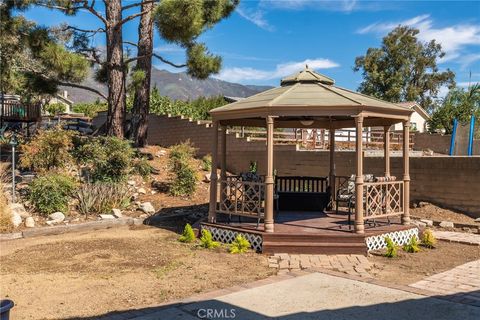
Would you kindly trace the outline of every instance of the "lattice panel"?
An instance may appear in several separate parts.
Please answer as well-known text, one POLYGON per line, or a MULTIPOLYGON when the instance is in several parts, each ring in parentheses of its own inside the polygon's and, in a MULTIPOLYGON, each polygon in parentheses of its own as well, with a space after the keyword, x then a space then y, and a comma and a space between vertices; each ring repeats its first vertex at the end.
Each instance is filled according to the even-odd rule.
POLYGON ((219 212, 227 214, 252 216, 262 218, 264 214, 264 204, 265 186, 263 182, 242 181, 242 178, 238 176, 230 176, 219 182, 220 192, 219 212))
POLYGON ((403 213, 403 182, 374 182, 374 183, 365 183, 365 211, 364 215, 365 219, 372 219, 379 216, 397 215, 403 213))
POLYGON ((227 244, 232 243, 239 234, 246 238, 250 243, 252 248, 258 252, 262 252, 262 246, 263 240, 261 235, 244 232, 240 232, 228 229, 219 228, 211 226, 206 226, 202 225, 202 228, 207 230, 211 232, 214 240, 227 244))
POLYGON ((419 231, 418 228, 411 228, 411 229, 392 232, 378 235, 369 237, 365 239, 368 250, 376 250, 386 248, 385 237, 390 237, 394 243, 401 246, 408 243, 412 236, 418 238, 419 231))

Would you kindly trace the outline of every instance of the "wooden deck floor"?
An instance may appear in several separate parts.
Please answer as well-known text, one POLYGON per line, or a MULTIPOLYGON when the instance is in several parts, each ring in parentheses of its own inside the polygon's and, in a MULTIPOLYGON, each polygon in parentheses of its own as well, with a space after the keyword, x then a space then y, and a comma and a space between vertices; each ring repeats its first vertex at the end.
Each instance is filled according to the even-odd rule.
POLYGON ((263 239, 262 253, 303 253, 336 254, 360 253, 365 254, 367 250, 365 242, 366 237, 412 228, 400 223, 400 218, 378 219, 365 224, 365 234, 355 234, 352 215, 352 224, 349 228, 346 213, 335 214, 335 212, 278 212, 275 217, 274 233, 264 233, 263 222, 259 224, 258 228, 255 220, 243 218, 239 221, 237 217, 233 217, 229 224, 226 217, 218 216, 217 224, 211 224, 217 227, 242 232, 254 233, 261 235, 263 239))

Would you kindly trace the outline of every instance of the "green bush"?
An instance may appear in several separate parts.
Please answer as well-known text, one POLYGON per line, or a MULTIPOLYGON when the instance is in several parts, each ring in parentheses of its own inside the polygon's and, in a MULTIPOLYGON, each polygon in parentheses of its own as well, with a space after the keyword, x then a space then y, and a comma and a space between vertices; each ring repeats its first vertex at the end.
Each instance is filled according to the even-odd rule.
POLYGON ((44 111, 48 112, 49 115, 55 115, 59 113, 62 113, 66 111, 66 107, 64 104, 60 103, 52 103, 50 104, 46 104, 44 107, 44 111))
POLYGON ((92 213, 99 214, 105 214, 110 213, 113 208, 123 209, 129 205, 131 195, 131 191, 127 185, 120 183, 99 182, 95 183, 86 183, 79 187, 76 193, 76 197, 78 200, 77 208, 80 213, 87 215, 92 213))
POLYGON ((181 242, 188 243, 194 242, 196 238, 193 229, 190 224, 187 223, 184 228, 184 230, 182 234, 179 238, 180 243, 181 242))
POLYGON ((151 165, 149 164, 148 159, 144 158, 138 158, 133 160, 132 168, 132 172, 139 175, 143 178, 146 179, 151 175, 152 169, 151 165))
POLYGON ((33 180, 29 187, 29 199, 35 207, 37 211, 44 215, 47 215, 57 211, 60 211, 67 215, 68 211, 68 204, 70 196, 72 196, 76 186, 76 182, 69 176, 56 173, 48 173, 33 180))
POLYGON ((77 113, 82 113, 86 116, 91 118, 95 117, 98 113, 99 112, 108 110, 107 109, 107 105, 106 103, 102 103, 98 100, 94 103, 79 103, 74 105, 73 107, 73 111, 77 113))
POLYGON ((433 232, 431 229, 427 229, 423 231, 422 239, 421 240, 421 244, 425 247, 430 249, 434 248, 437 241, 434 235, 433 236, 433 232))
POLYGON ((415 253, 419 251, 421 251, 420 250, 417 237, 416 236, 412 236, 409 241, 408 243, 403 246, 403 250, 410 253, 415 253))
POLYGON ((397 256, 397 246, 390 237, 387 236, 384 238, 386 243, 387 249, 386 247, 386 252, 384 255, 384 256, 389 258, 393 258, 397 256))
POLYGON ((197 179, 198 179, 196 171, 192 163, 195 150, 191 145, 189 141, 174 146, 170 148, 169 163, 170 170, 175 176, 170 188, 170 193, 175 196, 191 195, 195 192, 197 179))
POLYGON ((200 239, 200 246, 204 248, 210 249, 218 247, 220 245, 219 242, 213 241, 213 239, 212 235, 210 231, 206 229, 202 229, 201 232, 202 235, 200 239))
POLYGON ((75 157, 78 163, 90 167, 92 174, 93 182, 101 181, 106 182, 118 182, 126 179, 131 170, 133 156, 134 152, 128 140, 124 140, 116 137, 97 137, 80 140, 74 151, 75 157))
POLYGON ((205 171, 211 171, 212 165, 212 158, 210 154, 206 155, 202 158, 202 169, 205 171))
POLYGON ((62 169, 67 167, 73 163, 73 159, 70 153, 73 148, 73 138, 76 134, 72 131, 64 130, 59 126, 46 130, 41 130, 27 143, 20 146, 22 154, 19 164, 21 168, 28 169, 40 172, 45 172, 52 169, 62 169))
POLYGON ((229 252, 233 254, 242 253, 243 253, 247 252, 250 247, 251 246, 249 242, 246 238, 239 234, 240 235, 237 235, 234 241, 230 244, 229 248, 229 252))

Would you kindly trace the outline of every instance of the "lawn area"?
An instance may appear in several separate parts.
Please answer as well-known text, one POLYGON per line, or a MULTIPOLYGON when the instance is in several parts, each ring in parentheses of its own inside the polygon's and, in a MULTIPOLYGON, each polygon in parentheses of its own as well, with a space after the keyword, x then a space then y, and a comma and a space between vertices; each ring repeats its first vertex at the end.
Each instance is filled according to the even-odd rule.
POLYGON ((274 272, 268 266, 266 257, 253 253, 235 255, 227 253, 225 247, 213 250, 201 249, 191 244, 184 244, 177 241, 178 235, 170 231, 153 227, 138 226, 117 228, 87 233, 75 233, 46 237, 16 240, 1 243, 0 294, 15 301, 16 306, 13 310, 14 319, 52 319, 101 315, 112 310, 126 310, 148 306, 221 288, 229 287, 267 277, 274 272))

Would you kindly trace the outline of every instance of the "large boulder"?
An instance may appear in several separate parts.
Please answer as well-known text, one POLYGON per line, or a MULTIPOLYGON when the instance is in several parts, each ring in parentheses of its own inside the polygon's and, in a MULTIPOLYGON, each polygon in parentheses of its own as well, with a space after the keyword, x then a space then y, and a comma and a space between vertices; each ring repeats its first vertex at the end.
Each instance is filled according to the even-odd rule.
POLYGON ((27 228, 31 228, 35 227, 35 222, 33 218, 34 217, 27 217, 25 220, 25 225, 27 228))
POLYGON ((30 216, 30 215, 26 210, 23 204, 19 203, 10 203, 9 206, 12 213, 14 212, 18 214, 24 219, 30 216))
POLYGON ((11 214, 11 221, 13 225, 15 228, 19 227, 22 223, 22 218, 19 213, 12 211, 11 214))

